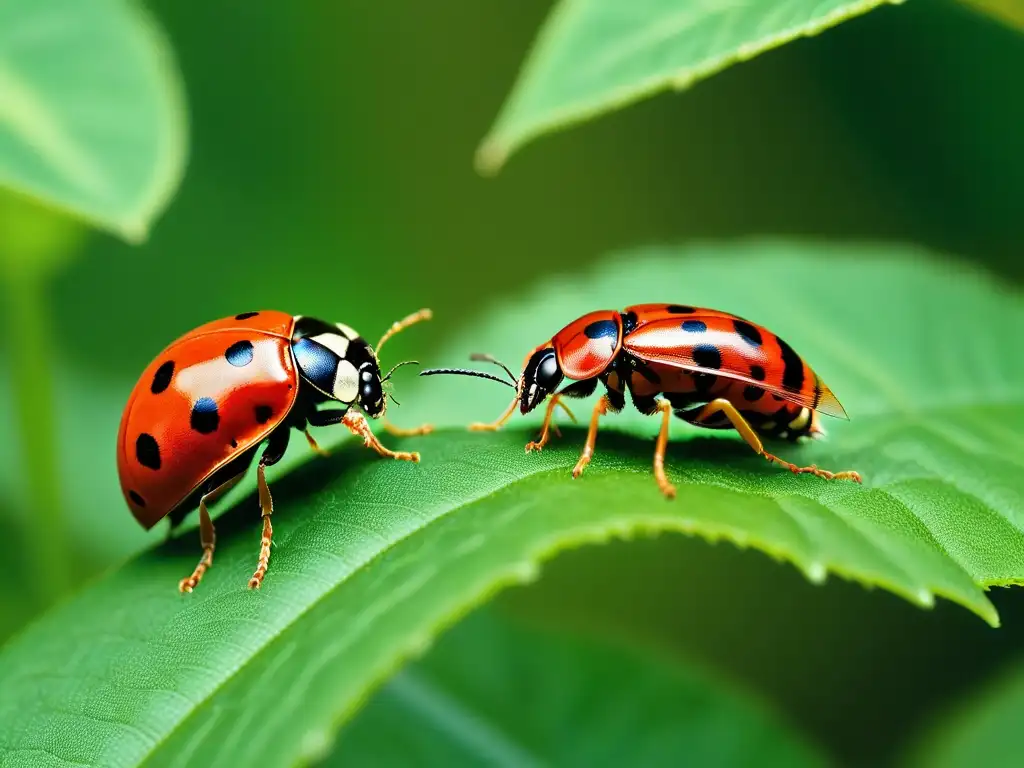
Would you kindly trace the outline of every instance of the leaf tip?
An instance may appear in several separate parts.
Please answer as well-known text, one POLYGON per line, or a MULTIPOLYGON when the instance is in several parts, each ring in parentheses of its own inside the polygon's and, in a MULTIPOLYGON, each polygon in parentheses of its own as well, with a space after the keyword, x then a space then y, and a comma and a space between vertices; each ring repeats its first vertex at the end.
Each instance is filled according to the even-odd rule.
POLYGON ((510 149, 507 145, 493 138, 487 137, 481 144, 474 157, 474 165, 478 174, 484 177, 493 177, 497 175, 509 157, 510 149))
POLYGON ((336 745, 332 734, 326 730, 317 728, 308 730, 303 736, 299 748, 301 757, 310 765, 327 759, 333 752, 336 745))
POLYGON ((144 244, 149 238, 149 229, 146 223, 140 219, 131 219, 121 223, 117 230, 118 234, 127 242, 131 245, 136 246, 144 244))

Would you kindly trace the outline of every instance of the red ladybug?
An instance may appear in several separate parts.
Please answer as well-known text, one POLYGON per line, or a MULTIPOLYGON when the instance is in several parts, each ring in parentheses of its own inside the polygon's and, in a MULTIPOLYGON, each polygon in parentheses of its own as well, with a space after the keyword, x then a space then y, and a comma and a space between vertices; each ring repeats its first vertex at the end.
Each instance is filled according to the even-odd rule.
MULTIPOLYGON (((392 325, 374 349, 349 326, 276 311, 249 312, 207 323, 178 338, 151 362, 135 385, 123 412, 117 443, 117 465, 122 492, 134 517, 147 530, 169 514, 172 531, 198 504, 203 555, 193 573, 178 584, 181 592, 191 592, 212 562, 216 534, 206 506, 242 479, 262 442, 268 441, 258 463, 257 477, 264 532, 257 567, 248 587, 259 588, 266 573, 270 554, 272 501, 263 470, 279 461, 285 453, 292 427, 304 432, 312 448, 323 455, 307 428, 342 423, 382 456, 418 462, 419 454, 390 451, 375 438, 366 420, 352 405, 375 419, 383 416, 387 407, 383 387, 398 365, 382 378, 377 353, 389 337, 412 324, 432 316, 426 308, 392 325), (342 408, 320 409, 327 401, 338 401, 342 408)), ((425 434, 431 427, 401 431, 385 423, 385 429, 394 434, 425 434)))
POLYGON ((818 412, 846 419, 846 413, 829 388, 785 341, 764 328, 726 312, 671 304, 647 304, 628 307, 622 312, 607 310, 590 313, 574 321, 527 355, 520 378, 487 354, 472 356, 504 367, 512 383, 479 371, 460 369, 432 369, 420 375, 451 374, 478 376, 510 385, 517 391, 514 401, 495 423, 469 425, 474 430, 498 430, 517 409, 526 415, 551 394, 539 439, 526 445, 526 451, 539 450, 548 442, 553 413, 563 397, 587 397, 602 383, 606 391, 594 408, 585 447, 572 475, 579 477, 593 455, 600 415, 622 410, 627 389, 636 408, 644 414, 662 413, 662 423, 655 450, 654 474, 661 491, 672 498, 676 490, 664 474, 664 457, 671 413, 695 426, 716 429, 735 429, 756 453, 797 473, 809 473, 828 479, 862 480, 856 471, 831 472, 813 467, 798 467, 765 451, 758 435, 781 438, 819 437, 825 433, 818 423, 818 412), (574 380, 555 394, 563 379, 574 380))

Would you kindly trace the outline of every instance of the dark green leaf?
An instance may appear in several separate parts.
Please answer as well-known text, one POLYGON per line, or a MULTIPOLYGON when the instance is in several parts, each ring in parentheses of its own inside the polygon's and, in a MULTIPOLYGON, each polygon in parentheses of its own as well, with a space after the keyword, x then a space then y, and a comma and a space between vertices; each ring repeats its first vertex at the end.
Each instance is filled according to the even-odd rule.
POLYGON ((806 744, 747 697, 697 669, 659 661, 595 641, 523 628, 486 610, 465 620, 444 636, 424 660, 399 672, 341 734, 337 748, 323 766, 375 765, 600 766, 693 764, 703 766, 805 766, 826 764, 806 744))

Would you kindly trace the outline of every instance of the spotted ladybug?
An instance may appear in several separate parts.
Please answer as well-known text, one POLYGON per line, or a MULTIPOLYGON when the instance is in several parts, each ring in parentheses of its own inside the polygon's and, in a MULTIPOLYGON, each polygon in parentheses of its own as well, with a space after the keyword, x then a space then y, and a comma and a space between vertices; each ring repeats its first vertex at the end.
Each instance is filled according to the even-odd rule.
MULTIPOLYGON (((130 394, 121 419, 117 443, 117 462, 121 490, 135 519, 147 530, 169 515, 173 531, 198 504, 203 555, 193 573, 179 582, 181 592, 192 592, 212 563, 216 534, 206 507, 242 479, 262 443, 267 442, 258 463, 257 479, 263 526, 258 564, 248 586, 259 589, 268 568, 272 534, 272 501, 264 469, 278 462, 286 452, 292 427, 303 432, 314 451, 325 455, 307 429, 341 423, 382 456, 418 462, 419 454, 390 451, 374 436, 365 417, 353 405, 372 418, 381 418, 386 410, 384 385, 401 362, 382 377, 378 360, 379 350, 392 335, 432 315, 426 308, 393 324, 376 345, 376 351, 349 326, 276 311, 248 312, 203 324, 170 344, 146 368, 130 394), (320 408, 330 400, 342 404, 340 408, 320 408)), ((427 434, 430 425, 403 431, 385 422, 383 427, 392 434, 427 434)))
POLYGON ((642 304, 624 309, 592 312, 572 322, 527 355, 519 378, 489 354, 471 357, 503 367, 510 381, 479 371, 463 369, 430 369, 419 375, 454 374, 486 378, 512 386, 517 394, 508 408, 494 423, 469 425, 474 430, 498 430, 518 408, 525 415, 551 395, 538 441, 527 443, 526 451, 539 450, 548 442, 554 408, 560 406, 570 413, 561 399, 590 396, 601 383, 606 390, 594 408, 585 447, 571 474, 578 478, 593 456, 600 416, 623 409, 628 388, 634 406, 643 414, 662 413, 662 423, 654 454, 654 476, 662 492, 671 499, 676 491, 664 473, 664 459, 671 413, 699 428, 735 429, 756 453, 797 473, 862 482, 857 471, 830 472, 813 466, 800 468, 765 451, 759 436, 790 439, 824 436, 817 413, 847 419, 845 411, 828 387, 784 340, 762 327, 727 312, 673 304, 642 304), (555 392, 565 378, 573 382, 555 392))

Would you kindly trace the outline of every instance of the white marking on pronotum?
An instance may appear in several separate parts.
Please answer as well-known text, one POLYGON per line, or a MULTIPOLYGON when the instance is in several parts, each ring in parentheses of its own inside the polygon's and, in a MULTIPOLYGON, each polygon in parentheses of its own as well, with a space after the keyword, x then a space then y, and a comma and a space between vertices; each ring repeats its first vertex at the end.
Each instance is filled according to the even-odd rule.
POLYGON ((335 323, 336 327, 350 340, 353 340, 359 337, 359 334, 353 329, 349 326, 343 323, 335 323))
POLYGON ((342 402, 351 403, 357 399, 359 388, 359 383, 358 372, 350 361, 342 359, 338 364, 333 389, 333 393, 336 399, 342 402))
POLYGON ((312 337, 312 340, 331 350, 340 358, 345 358, 349 345, 349 340, 346 338, 337 334, 329 333, 325 333, 312 337))

